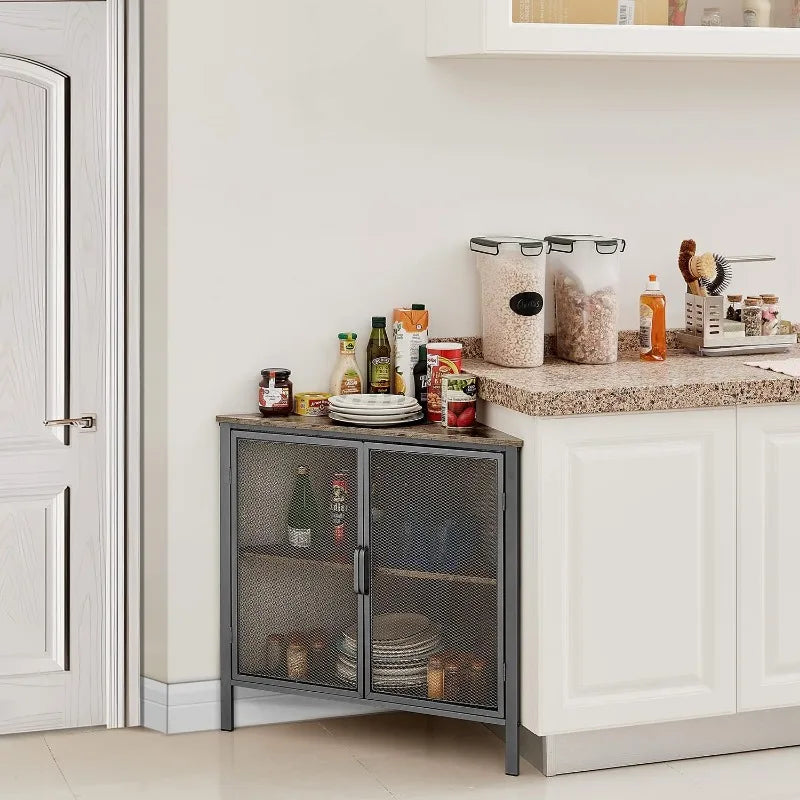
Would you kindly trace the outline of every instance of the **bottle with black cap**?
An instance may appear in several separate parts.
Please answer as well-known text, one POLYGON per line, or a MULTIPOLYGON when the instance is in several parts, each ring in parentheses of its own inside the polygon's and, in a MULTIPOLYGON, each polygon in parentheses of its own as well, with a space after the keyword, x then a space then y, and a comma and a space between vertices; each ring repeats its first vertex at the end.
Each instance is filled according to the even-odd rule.
POLYGON ((391 346, 386 331, 386 317, 372 317, 372 329, 367 348, 367 371, 368 393, 383 394, 389 394, 391 390, 391 346))

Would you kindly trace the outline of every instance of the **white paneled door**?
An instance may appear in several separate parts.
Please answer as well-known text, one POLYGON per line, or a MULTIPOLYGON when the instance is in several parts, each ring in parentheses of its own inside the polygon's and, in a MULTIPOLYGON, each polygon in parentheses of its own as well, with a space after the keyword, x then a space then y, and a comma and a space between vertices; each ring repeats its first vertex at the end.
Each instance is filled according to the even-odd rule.
POLYGON ((106 4, 102 2, 0 2, 0 474, 0 733, 93 725, 105 723, 103 650, 105 557, 102 515, 105 468, 103 418, 99 419, 99 432, 44 426, 44 421, 103 411, 106 226, 106 4))
POLYGON ((540 421, 535 445, 542 461, 538 498, 540 653, 527 655, 526 662, 540 664, 539 718, 534 721, 536 734, 552 734, 731 713, 735 712, 736 411, 730 408, 657 414, 634 414, 540 421))
POLYGON ((739 507, 739 669, 739 710, 751 710, 800 705, 800 482, 800 405, 788 405, 738 409, 739 507))

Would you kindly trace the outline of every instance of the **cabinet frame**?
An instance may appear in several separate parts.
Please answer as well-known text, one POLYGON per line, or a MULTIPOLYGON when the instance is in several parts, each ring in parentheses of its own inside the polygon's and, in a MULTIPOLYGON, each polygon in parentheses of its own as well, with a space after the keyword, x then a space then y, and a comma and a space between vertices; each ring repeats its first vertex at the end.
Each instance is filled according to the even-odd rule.
MULTIPOLYGON (((497 493, 499 497, 497 527, 497 583, 495 592, 498 611, 497 620, 497 711, 485 710, 478 715, 483 718, 504 719, 505 685, 503 674, 508 669, 505 658, 504 593, 504 543, 505 531, 503 501, 504 493, 503 456, 499 453, 461 450, 457 457, 491 459, 498 461, 498 474, 497 493)), ((452 710, 453 704, 421 698, 400 698, 396 695, 372 690, 367 679, 371 674, 371 647, 366 645, 371 641, 372 593, 370 585, 370 591, 363 595, 364 605, 363 621, 365 628, 363 641, 365 662, 362 671, 366 681, 365 698, 395 704, 400 700, 403 704, 423 709, 447 712, 452 710)), ((366 442, 364 450, 365 461, 361 485, 361 497, 369 497, 370 479, 370 456, 372 452, 383 450, 413 454, 453 455, 453 449, 437 447, 424 447, 366 442)), ((367 552, 371 553, 370 505, 366 502, 362 509, 362 525, 365 532, 367 552)), ((373 575, 371 559, 368 571, 370 583, 373 575)))
POLYGON ((512 0, 427 0, 427 57, 586 58, 686 59, 753 60, 795 60, 800 58, 800 36, 797 29, 650 25, 615 25, 519 23, 512 22, 512 0))
POLYGON ((377 711, 391 709, 457 718, 505 727, 506 774, 519 775, 519 492, 519 448, 503 443, 494 444, 487 436, 470 440, 462 436, 448 440, 445 429, 432 429, 430 438, 382 436, 371 431, 341 433, 334 428, 304 431, 295 427, 281 428, 279 421, 268 427, 223 422, 220 426, 220 587, 221 730, 234 730, 234 687, 243 687, 348 700, 374 706, 377 711), (357 548, 369 548, 369 453, 377 449, 426 454, 442 454, 467 458, 494 458, 498 463, 498 541, 497 566, 498 708, 497 712, 473 710, 469 707, 417 698, 407 698, 371 691, 368 680, 370 651, 369 641, 370 587, 357 595, 360 654, 357 687, 353 689, 321 686, 239 673, 237 656, 238 606, 237 499, 237 446, 242 439, 348 448, 358 451, 359 496, 357 548))

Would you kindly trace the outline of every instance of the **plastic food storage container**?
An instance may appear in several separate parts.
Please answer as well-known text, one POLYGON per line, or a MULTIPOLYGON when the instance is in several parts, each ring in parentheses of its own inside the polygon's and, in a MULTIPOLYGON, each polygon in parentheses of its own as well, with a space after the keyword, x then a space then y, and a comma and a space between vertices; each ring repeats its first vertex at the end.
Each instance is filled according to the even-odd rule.
POLYGON ((625 241, 620 238, 583 235, 567 236, 547 236, 548 264, 553 280, 555 302, 556 340, 557 355, 563 359, 582 364, 603 364, 616 362, 618 352, 618 292, 621 268, 621 255, 625 249, 625 241))
POLYGON ((486 361, 506 367, 537 367, 544 362, 544 306, 546 259, 544 240, 520 237, 476 237, 470 241, 471 250, 477 253, 477 265, 481 281, 483 354, 486 361))

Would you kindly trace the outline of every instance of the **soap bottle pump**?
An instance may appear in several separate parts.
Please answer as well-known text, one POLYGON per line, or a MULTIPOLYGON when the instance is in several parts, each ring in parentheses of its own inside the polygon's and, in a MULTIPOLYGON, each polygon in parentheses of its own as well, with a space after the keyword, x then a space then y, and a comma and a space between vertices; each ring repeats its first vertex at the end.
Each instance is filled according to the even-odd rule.
POLYGON ((667 357, 666 334, 666 299, 660 288, 657 275, 651 274, 645 291, 640 297, 640 359, 647 361, 664 361, 667 357))

